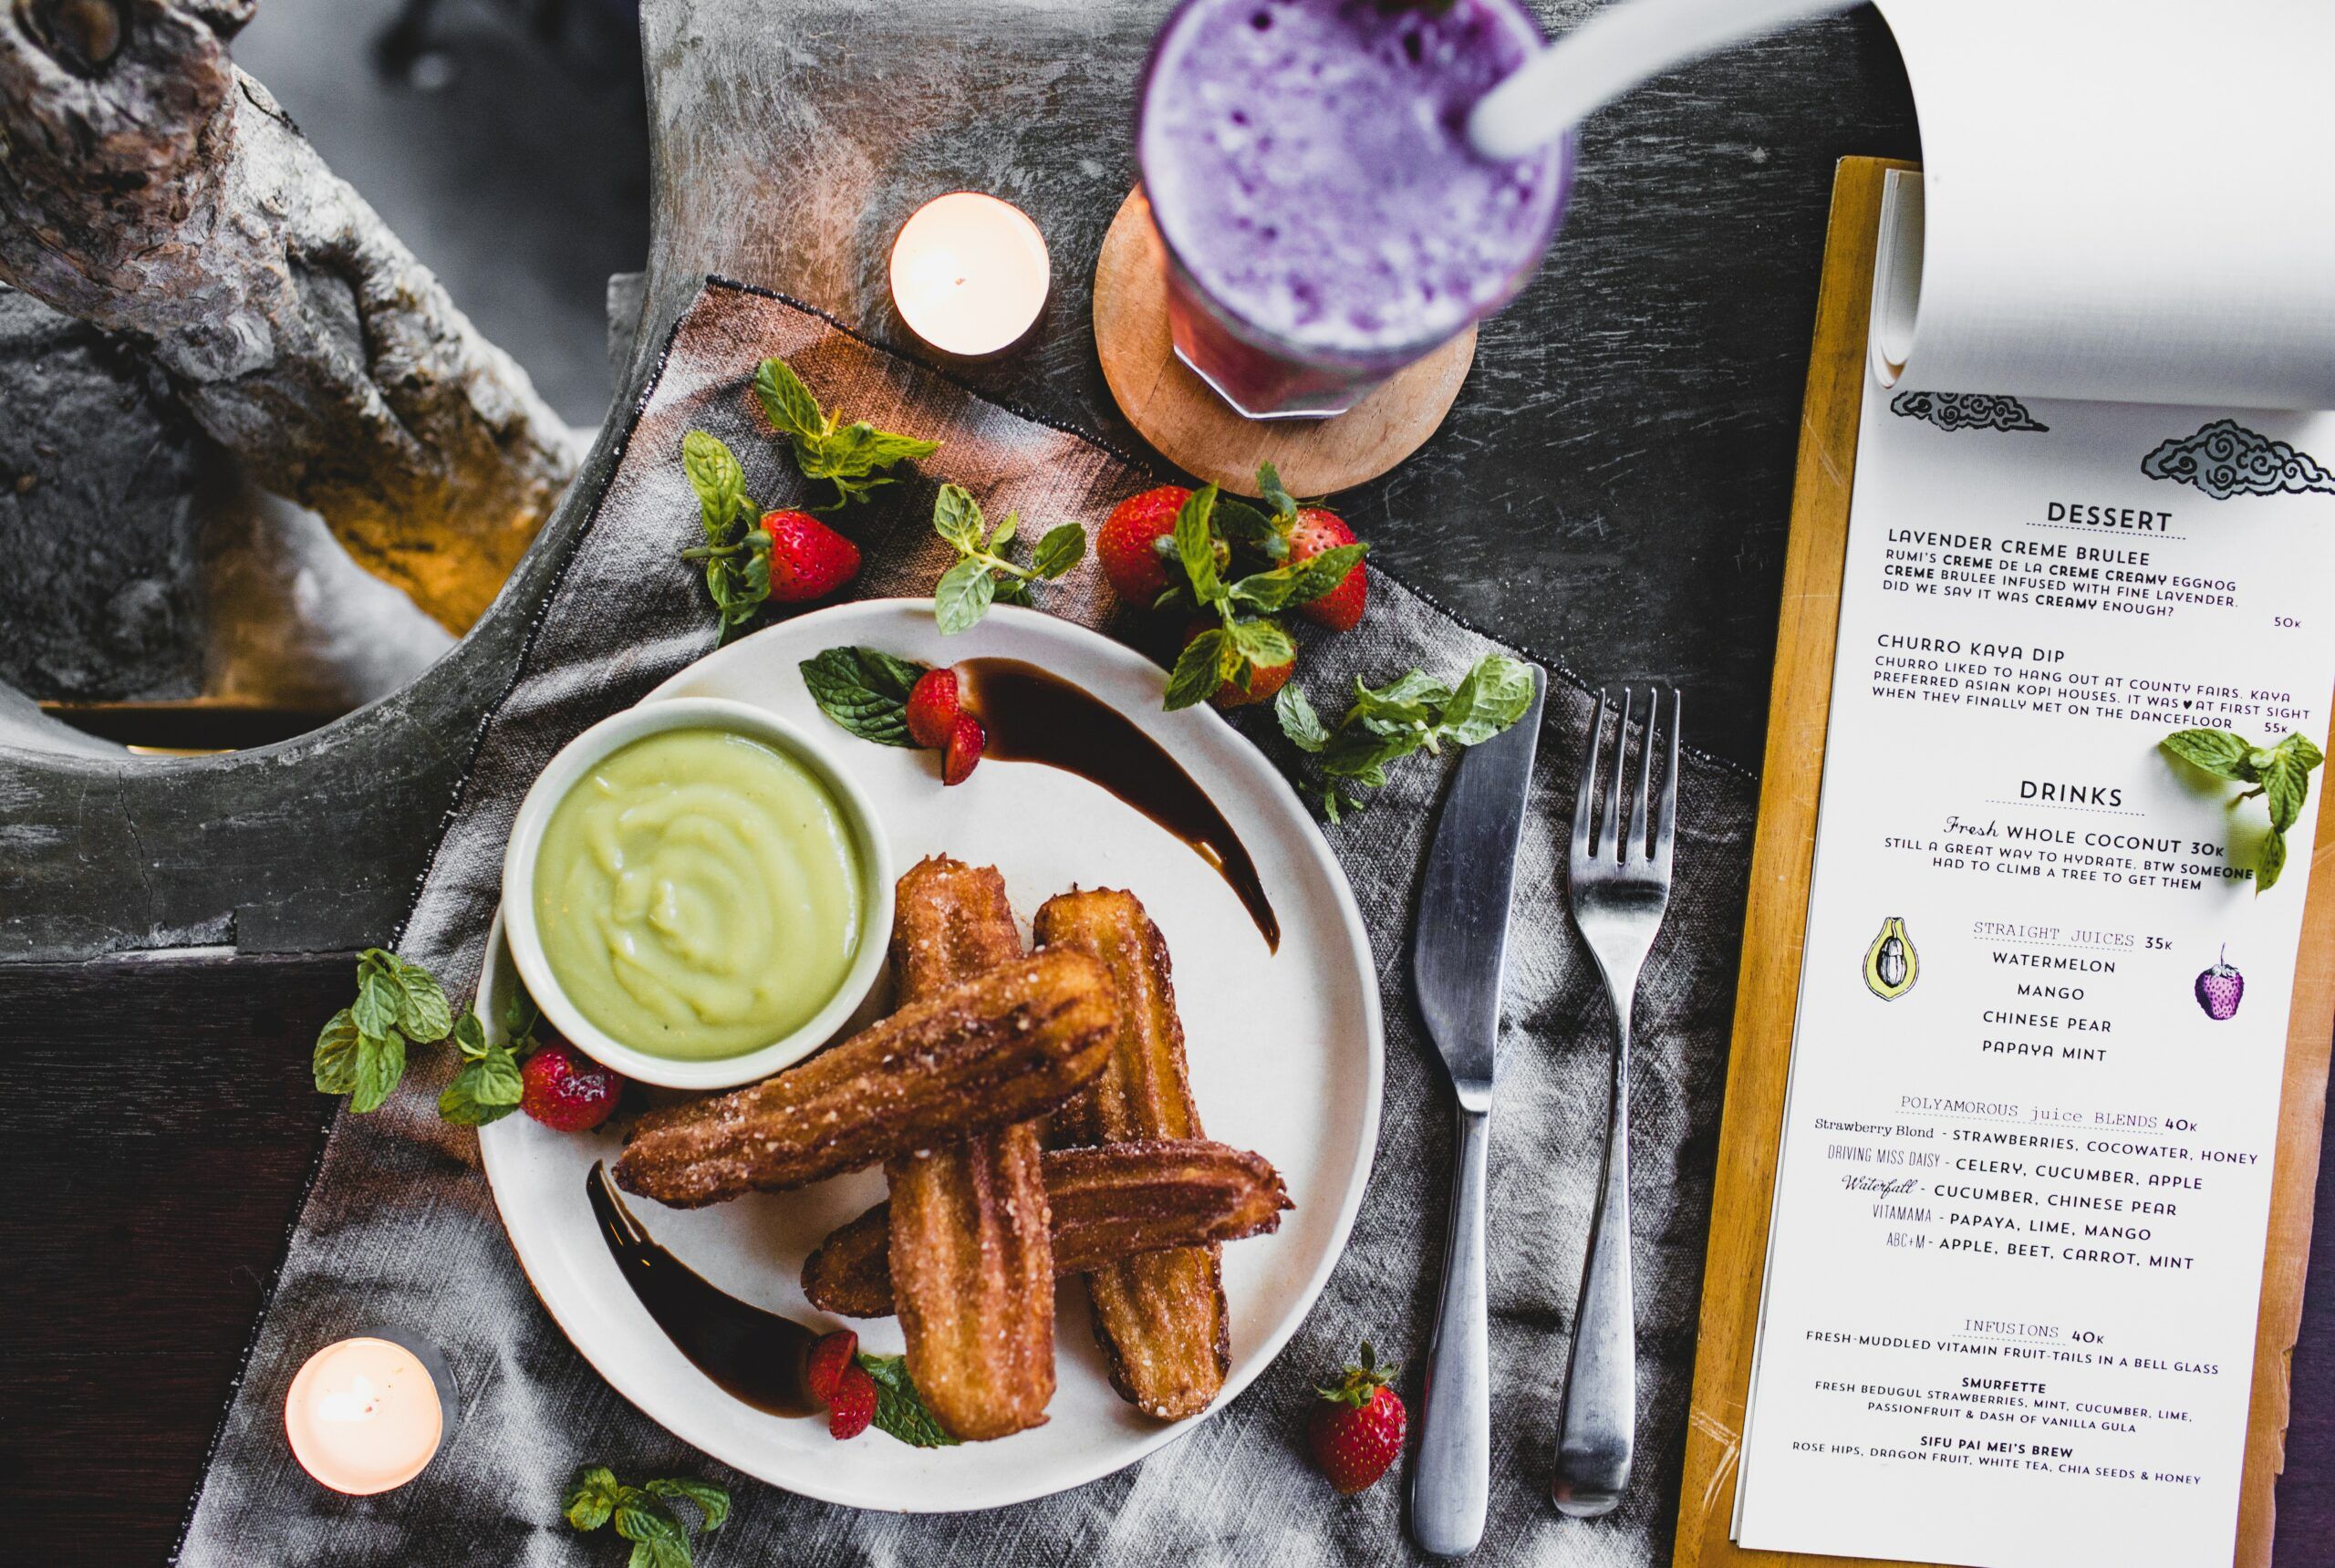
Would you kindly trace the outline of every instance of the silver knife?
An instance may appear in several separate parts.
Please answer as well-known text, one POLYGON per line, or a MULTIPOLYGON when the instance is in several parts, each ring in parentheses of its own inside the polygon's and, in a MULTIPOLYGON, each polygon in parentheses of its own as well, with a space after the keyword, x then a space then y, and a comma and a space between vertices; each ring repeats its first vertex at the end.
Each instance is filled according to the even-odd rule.
POLYGON ((1485 1252, 1488 1123, 1497 1080, 1499 1021, 1510 894, 1545 695, 1545 674, 1532 666, 1532 699, 1518 723, 1462 754, 1445 798, 1425 868, 1411 954, 1416 995, 1428 1032, 1448 1070, 1457 1100, 1456 1158, 1440 1300, 1424 1386, 1418 1456, 1411 1472, 1412 1534, 1422 1550, 1437 1555, 1466 1555, 1480 1542, 1487 1515, 1489 1459, 1489 1383, 1485 1252))

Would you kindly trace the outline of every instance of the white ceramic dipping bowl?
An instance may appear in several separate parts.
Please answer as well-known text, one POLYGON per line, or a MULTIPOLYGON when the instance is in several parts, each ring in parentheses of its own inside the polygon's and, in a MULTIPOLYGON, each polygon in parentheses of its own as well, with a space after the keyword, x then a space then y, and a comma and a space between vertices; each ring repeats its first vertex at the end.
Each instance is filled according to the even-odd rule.
POLYGON ((628 1078, 664 1087, 701 1090, 732 1087, 768 1076, 814 1053, 835 1034, 866 1000, 884 970, 894 912, 894 875, 887 840, 863 790, 821 743, 794 724, 747 703, 715 698, 676 698, 649 701, 612 715, 581 733, 554 757, 520 804, 506 849, 503 877, 503 909, 510 950, 522 980, 551 1024, 581 1051, 628 1078), (645 1053, 612 1037, 591 1023, 566 996, 544 950, 535 917, 534 894, 538 852, 555 807, 592 768, 625 745, 653 733, 687 728, 727 731, 764 742, 795 759, 830 791, 846 821, 863 875, 862 927, 854 961, 833 997, 808 1021, 786 1035, 742 1054, 690 1061, 645 1053))

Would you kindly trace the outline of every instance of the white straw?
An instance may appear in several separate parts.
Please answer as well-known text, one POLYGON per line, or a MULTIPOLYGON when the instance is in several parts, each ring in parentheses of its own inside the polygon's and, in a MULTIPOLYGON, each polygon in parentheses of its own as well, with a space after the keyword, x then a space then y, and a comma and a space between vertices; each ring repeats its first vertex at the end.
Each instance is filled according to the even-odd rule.
POLYGON ((1641 83, 1674 67, 1805 18, 1851 9, 1860 0, 1622 0, 1591 17, 1559 42, 1537 54, 1483 98, 1471 111, 1468 130, 1472 146, 1486 158, 1518 159, 1550 142, 1597 109, 1641 83))

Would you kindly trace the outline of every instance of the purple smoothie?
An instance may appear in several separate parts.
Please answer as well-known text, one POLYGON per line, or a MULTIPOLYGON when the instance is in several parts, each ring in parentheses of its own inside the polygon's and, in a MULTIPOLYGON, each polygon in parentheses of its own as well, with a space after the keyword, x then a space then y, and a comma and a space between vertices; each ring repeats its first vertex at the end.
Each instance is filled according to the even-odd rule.
MULTIPOLYGON (((1554 231, 1570 176, 1569 144, 1509 164, 1479 158, 1464 140, 1468 109, 1540 46, 1536 24, 1514 0, 1456 0, 1445 10, 1393 7, 1372 0, 1186 0, 1157 39, 1139 108, 1138 152, 1147 194, 1171 261, 1171 306, 1208 319, 1178 321, 1178 348, 1212 360, 1245 346, 1320 382, 1381 376, 1425 353, 1509 299, 1529 274, 1554 231)), ((1252 379, 1257 367, 1195 365, 1212 380, 1252 379)))

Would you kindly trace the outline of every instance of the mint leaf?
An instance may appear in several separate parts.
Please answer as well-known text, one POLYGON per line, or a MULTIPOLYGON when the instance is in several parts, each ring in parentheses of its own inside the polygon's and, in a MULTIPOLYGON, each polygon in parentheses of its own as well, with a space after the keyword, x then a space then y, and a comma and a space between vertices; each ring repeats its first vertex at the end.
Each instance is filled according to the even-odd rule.
POLYGON ((517 1059, 507 1046, 494 1044, 475 1059, 466 1062, 441 1092, 437 1104, 442 1119, 455 1125, 480 1127, 493 1124, 518 1107, 523 1096, 524 1084, 517 1059))
MULTIPOLYGON (((1277 622, 1263 619, 1230 622, 1225 628, 1225 635, 1243 665, 1271 667, 1289 662, 1295 658, 1295 647, 1288 634, 1277 622)), ((1237 671, 1234 679, 1241 679, 1237 671)))
POLYGON ((877 1386, 877 1401, 873 1425, 903 1442, 918 1449, 957 1445, 958 1440, 943 1430, 927 1407, 909 1374, 903 1356, 873 1355, 862 1352, 856 1358, 877 1386))
POLYGON ((450 1004, 438 981, 418 965, 405 965, 400 973, 400 1005, 394 1026, 412 1043, 428 1044, 446 1038, 454 1027, 450 1004))
POLYGON ((1219 496, 1212 519, 1218 533, 1230 544, 1248 545, 1275 558, 1286 556, 1286 543, 1273 520, 1241 500, 1219 496))
POLYGON ((2325 760, 2322 753, 2309 738, 2299 732, 2288 734, 2274 749, 2274 752, 2289 754, 2306 772, 2318 768, 2325 760))
POLYGON ((2246 742, 2226 732, 2209 729, 2187 729, 2164 736, 2159 742, 2162 749, 2178 759, 2217 776, 2248 783, 2256 782, 2257 773, 2248 761, 2252 749, 2246 742))
POLYGON ((353 1019, 353 1010, 346 1007, 332 1016, 320 1033, 313 1051, 312 1068, 316 1086, 320 1093, 337 1096, 351 1093, 357 1085, 357 1051, 360 1036, 353 1019))
POLYGON ((822 711, 847 732, 877 743, 914 748, 904 720, 907 700, 917 680, 929 667, 866 648, 842 647, 827 649, 798 666, 810 694, 822 711))
POLYGON ((649 1480, 644 1490, 668 1499, 685 1499, 696 1504, 703 1515, 702 1531, 709 1533, 718 1531, 728 1518, 732 1505, 730 1495, 723 1488, 709 1482, 683 1478, 669 1478, 649 1480))
POLYGON ((704 431, 691 430, 683 439, 683 464, 685 472, 700 503, 702 524, 710 543, 721 543, 721 535, 742 511, 752 510, 745 493, 742 469, 728 445, 704 431))
POLYGON ((996 585, 985 560, 968 555, 959 559, 942 576, 935 591, 935 614, 939 632, 946 637, 969 629, 986 615, 996 595, 996 585))
POLYGON ((2274 828, 2261 842, 2255 868, 2257 895, 2268 890, 2279 880, 2287 857, 2287 847, 2283 832, 2274 828))
POLYGON ((1218 493, 1217 486, 1209 483, 1189 496, 1179 509, 1173 535, 1176 552, 1196 599, 1202 607, 1219 601, 1226 597, 1219 576, 1215 556, 1216 543, 1210 519, 1218 493))
POLYGON ((620 1489, 612 1471, 606 1466, 590 1466, 578 1470, 563 1499, 562 1512, 568 1523, 581 1531, 593 1531, 604 1525, 612 1516, 620 1489))
POLYGON ((1163 706, 1169 711, 1189 707, 1209 699, 1221 682, 1219 664, 1225 645, 1224 632, 1214 628, 1201 632, 1185 646, 1169 675, 1163 706))
POLYGON ((2274 752, 2272 764, 2263 772, 2262 785, 2274 833, 2281 835, 2292 828, 2299 818, 2309 785, 2309 771, 2290 753, 2274 752))
POLYGON ((668 1505, 643 1489, 619 1486, 612 1515, 617 1535, 635 1542, 666 1542, 683 1546, 686 1557, 687 1532, 668 1505))
POLYGON ((982 511, 969 492, 955 483, 943 483, 936 498, 933 523, 936 533, 961 553, 970 555, 981 551, 982 511))
POLYGON ((773 426, 782 432, 806 441, 821 441, 830 429, 815 399, 801 378, 782 359, 768 357, 761 362, 752 385, 757 398, 773 426))
POLYGON ((1442 706, 1453 700, 1451 690, 1415 669, 1382 689, 1372 690, 1356 678, 1354 701, 1348 713, 1349 721, 1359 718, 1380 727, 1397 728, 1431 725, 1442 706))
POLYGON ((1465 746, 1479 744, 1514 724, 1529 708, 1534 690, 1531 668, 1518 660, 1499 655, 1489 655, 1479 660, 1465 676, 1444 708, 1437 728, 1437 736, 1465 746))
POLYGON ((406 1041, 393 1028, 379 1037, 359 1033, 355 1052, 355 1081, 351 1090, 350 1109, 358 1114, 368 1114, 385 1103, 402 1078, 406 1062, 406 1041))
POLYGON ((1061 524, 1046 533, 1039 541, 1033 556, 1033 567, 1041 577, 1050 581, 1060 578, 1078 565, 1084 556, 1087 545, 1086 532, 1076 523, 1061 524))
POLYGON ((1303 752, 1319 754, 1330 742, 1330 732, 1323 723, 1301 688, 1292 683, 1284 686, 1276 698, 1274 707, 1276 718, 1285 736, 1303 752))
POLYGON ((1269 461, 1261 462, 1257 471, 1261 496, 1272 510, 1279 521, 1285 524, 1299 509, 1299 504, 1284 486, 1274 464, 1269 461))
POLYGON ((1338 588, 1366 556, 1369 545, 1358 542, 1324 550, 1295 566, 1280 569, 1288 574, 1290 585, 1285 603, 1307 603, 1338 588))
POLYGON ((352 1021, 360 1034, 379 1037, 396 1027, 403 1003, 402 987, 385 969, 375 968, 361 974, 358 998, 351 1011, 352 1021))
MULTIPOLYGON (((483 1057, 491 1048, 486 1040, 483 1023, 472 1011, 466 1008, 449 1033, 464 1059, 474 1060, 483 1057)), ((518 1037, 515 1033, 512 1037, 514 1042, 518 1037)))
POLYGON ((988 542, 988 551, 993 554, 998 553, 1015 537, 1018 532, 1018 514, 1009 513, 1007 518, 999 524, 988 542))

